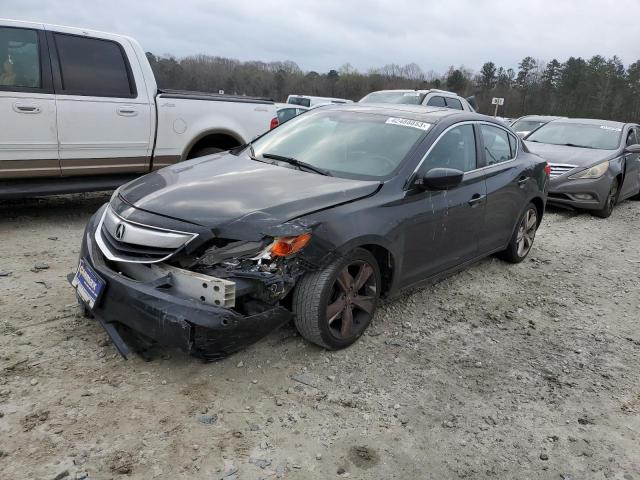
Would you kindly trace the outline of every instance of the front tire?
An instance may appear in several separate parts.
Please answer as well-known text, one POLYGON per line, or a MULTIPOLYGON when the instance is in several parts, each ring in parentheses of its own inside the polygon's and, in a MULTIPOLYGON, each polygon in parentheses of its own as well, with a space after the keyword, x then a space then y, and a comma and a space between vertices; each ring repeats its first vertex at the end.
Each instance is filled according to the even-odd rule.
POLYGON ((618 190, 619 184, 617 179, 614 179, 612 183, 611 187, 603 208, 599 210, 594 210, 590 213, 595 216, 601 218, 606 218, 610 217, 617 202, 618 190))
POLYGON ((498 256, 511 263, 520 263, 527 257, 533 245, 538 226, 538 211, 536 207, 533 203, 529 203, 518 223, 518 225, 506 249, 502 252, 498 256))
POLYGON ((296 328, 305 339, 327 349, 334 350, 344 348, 354 343, 368 327, 375 313, 380 295, 381 285, 381 276, 379 267, 375 258, 369 251, 359 248, 342 258, 336 260, 323 270, 307 273, 299 281, 295 288, 293 296, 293 309, 296 328))

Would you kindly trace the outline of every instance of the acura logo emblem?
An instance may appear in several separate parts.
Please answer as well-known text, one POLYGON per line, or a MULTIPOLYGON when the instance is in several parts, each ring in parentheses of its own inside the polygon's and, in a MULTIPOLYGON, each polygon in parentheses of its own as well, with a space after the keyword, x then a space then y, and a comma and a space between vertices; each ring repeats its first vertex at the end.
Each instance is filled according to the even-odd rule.
POLYGON ((115 235, 116 239, 120 240, 123 238, 125 231, 125 225, 121 223, 117 226, 115 233, 115 235))

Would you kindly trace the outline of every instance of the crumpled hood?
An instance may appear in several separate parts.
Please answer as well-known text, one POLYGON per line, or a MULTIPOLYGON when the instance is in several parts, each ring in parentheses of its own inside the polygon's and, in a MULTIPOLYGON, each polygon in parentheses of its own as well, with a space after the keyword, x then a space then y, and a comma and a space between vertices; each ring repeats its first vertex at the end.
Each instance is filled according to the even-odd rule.
POLYGON ((353 180, 330 177, 252 160, 246 156, 224 153, 195 159, 177 164, 146 175, 127 184, 121 188, 120 195, 125 201, 138 209, 210 228, 219 233, 223 230, 260 232, 264 233, 274 226, 315 211, 371 195, 379 188, 381 182, 353 180))
POLYGON ((605 150, 574 147, 547 144, 525 141, 527 148, 534 154, 539 156, 550 163, 557 164, 561 164, 574 165, 582 167, 588 167, 609 159, 619 156, 618 150, 605 150))

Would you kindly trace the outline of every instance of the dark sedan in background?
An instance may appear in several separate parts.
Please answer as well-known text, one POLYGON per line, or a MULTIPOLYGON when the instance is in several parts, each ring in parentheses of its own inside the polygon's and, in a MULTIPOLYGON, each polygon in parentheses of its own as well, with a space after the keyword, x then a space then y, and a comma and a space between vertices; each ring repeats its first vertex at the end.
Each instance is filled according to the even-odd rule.
POLYGON ((352 344, 372 321, 380 296, 390 296, 421 281, 438 279, 495 252, 510 262, 520 262, 528 255, 544 212, 549 173, 547 163, 529 152, 514 132, 500 122, 475 113, 399 105, 327 106, 292 119, 243 148, 192 160, 151 173, 124 186, 91 218, 82 241, 79 269, 72 282, 88 313, 98 318, 123 354, 129 350, 118 333, 123 326, 151 339, 211 360, 228 355, 293 318, 300 333, 308 340, 331 350, 352 344))
POLYGON ((587 210, 599 217, 606 218, 610 216, 616 203, 626 198, 640 198, 640 125, 602 120, 584 119, 563 119, 549 122, 525 138, 525 143, 531 151, 548 161, 551 166, 551 180, 549 190, 549 203, 587 210))

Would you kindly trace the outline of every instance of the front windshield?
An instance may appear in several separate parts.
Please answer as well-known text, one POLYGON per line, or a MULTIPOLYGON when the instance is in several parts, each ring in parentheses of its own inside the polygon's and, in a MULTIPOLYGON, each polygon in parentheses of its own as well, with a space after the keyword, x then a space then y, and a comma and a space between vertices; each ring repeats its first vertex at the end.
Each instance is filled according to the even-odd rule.
POLYGON ((373 92, 361 99, 359 103, 379 103, 402 104, 420 105, 424 98, 425 94, 413 91, 400 92, 396 91, 389 92, 373 92))
POLYGON ((526 138, 526 141, 557 145, 567 145, 597 149, 615 150, 619 147, 622 128, 616 126, 606 125, 563 122, 554 121, 547 124, 541 127, 526 138))
POLYGON ((378 114, 335 110, 320 110, 309 112, 293 119, 255 141, 253 145, 255 158, 268 160, 269 155, 293 158, 329 172, 334 176, 361 179, 377 179, 387 177, 397 169, 412 148, 423 136, 430 127, 430 123, 378 114))
POLYGON ((545 124, 548 122, 542 121, 525 120, 521 120, 515 122, 512 126, 513 130, 517 132, 530 132, 545 124))

